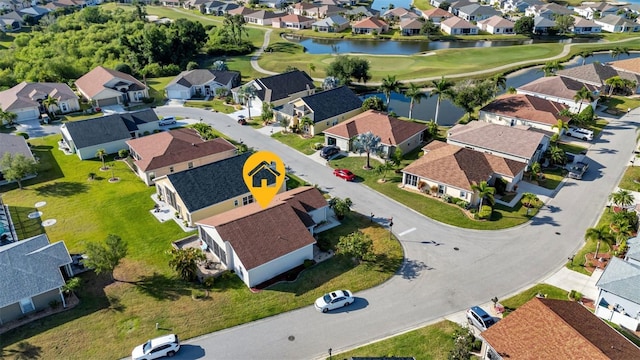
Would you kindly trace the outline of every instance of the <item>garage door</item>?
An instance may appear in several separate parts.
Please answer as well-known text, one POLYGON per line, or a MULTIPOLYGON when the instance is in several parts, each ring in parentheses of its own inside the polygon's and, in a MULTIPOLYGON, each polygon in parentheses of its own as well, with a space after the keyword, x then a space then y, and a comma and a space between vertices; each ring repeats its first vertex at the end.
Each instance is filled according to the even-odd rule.
POLYGON ((26 109, 22 111, 17 111, 15 112, 17 116, 17 122, 37 119, 39 116, 39 111, 36 109, 26 109))
POLYGON ((170 99, 179 99, 186 100, 190 98, 189 91, 177 90, 170 90, 168 91, 167 92, 167 97, 170 99))
POLYGON ((118 103, 118 102, 117 98, 113 97, 115 98, 110 98, 97 100, 97 105, 98 107, 112 105, 117 105, 118 103))

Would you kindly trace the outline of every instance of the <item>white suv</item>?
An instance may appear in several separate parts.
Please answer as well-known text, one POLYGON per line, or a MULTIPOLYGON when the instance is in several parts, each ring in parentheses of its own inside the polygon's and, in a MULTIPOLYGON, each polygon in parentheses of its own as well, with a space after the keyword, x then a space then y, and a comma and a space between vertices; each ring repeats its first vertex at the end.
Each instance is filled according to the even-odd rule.
POLYGON ((180 342, 176 334, 171 334, 149 340, 144 344, 137 346, 132 352, 132 360, 148 360, 157 359, 165 356, 170 357, 174 356, 180 348, 180 342))
POLYGON ((569 136, 587 141, 589 141, 593 140, 593 131, 581 128, 571 127, 566 133, 567 136, 569 136))
POLYGON ((175 117, 171 116, 167 117, 162 118, 164 119, 159 120, 159 125, 162 126, 176 124, 176 120, 175 117))

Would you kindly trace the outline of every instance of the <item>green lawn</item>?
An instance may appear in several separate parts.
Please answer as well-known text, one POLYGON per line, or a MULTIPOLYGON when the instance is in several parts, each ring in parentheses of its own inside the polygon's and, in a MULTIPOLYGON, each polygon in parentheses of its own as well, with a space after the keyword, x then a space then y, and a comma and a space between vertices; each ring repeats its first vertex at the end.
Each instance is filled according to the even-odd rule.
POLYGON ((543 172, 545 178, 544 182, 538 184, 547 189, 553 190, 556 189, 564 178, 564 174, 565 172, 563 168, 557 168, 553 169, 544 169, 543 172))
POLYGON ((595 124, 590 127, 590 128, 594 133, 594 138, 596 138, 603 130, 607 125, 608 123, 608 121, 604 119, 600 118, 596 120, 595 124))
POLYGON ((167 76, 169 77, 151 78, 147 79, 146 83, 149 88, 149 96, 154 98, 154 105, 163 105, 165 100, 165 88, 169 83, 169 82, 175 78, 174 76, 167 76))
POLYGON ((324 143, 324 135, 318 135, 309 138, 305 138, 298 134, 290 133, 283 133, 279 132, 273 134, 271 137, 301 152, 306 155, 310 155, 317 151, 313 149, 313 145, 317 143, 324 143))
POLYGON ((557 146, 566 152, 567 152, 575 154, 579 154, 583 151, 586 151, 587 149, 586 147, 579 145, 568 143, 560 142, 556 144, 558 145, 557 146))
POLYGON ((454 345, 454 341, 453 334, 455 330, 463 328, 459 325, 450 321, 441 321, 441 322, 415 330, 365 346, 333 356, 334 359, 349 359, 352 357, 363 357, 368 358, 374 356, 399 357, 415 357, 416 360, 447 359, 450 352, 454 345))
POLYGON ((640 99, 621 96, 612 96, 605 103, 608 107, 607 111, 613 109, 619 113, 617 114, 622 114, 626 113, 629 108, 634 109, 640 106, 640 99))
MULTIPOLYGON (((383 177, 372 170, 363 170, 367 157, 346 157, 344 158, 331 160, 331 166, 335 168, 348 168, 358 176, 357 180, 377 191, 434 220, 458 227, 485 230, 492 230, 508 228, 524 223, 537 213, 537 209, 533 209, 530 215, 526 216, 526 208, 522 207, 520 201, 513 209, 497 204, 494 209, 491 221, 480 221, 471 219, 461 208, 456 205, 445 203, 435 198, 399 188, 402 175, 389 171, 386 176, 387 180, 384 184, 377 181, 383 177)), ((372 159, 370 164, 374 167, 380 163, 372 159)))
POLYGON ((194 100, 186 101, 184 105, 188 107, 200 108, 207 109, 212 109, 216 111, 216 112, 220 112, 225 114, 229 114, 234 112, 237 110, 232 106, 226 105, 223 100, 217 99, 211 99, 213 100, 206 101, 194 100))
POLYGON ((46 231, 51 241, 64 240, 70 252, 82 252, 87 242, 103 240, 110 233, 121 236, 128 243, 129 253, 115 272, 116 282, 110 284, 90 273, 82 274, 83 285, 79 293, 81 303, 74 309, 33 322, 3 335, 0 340, 0 347, 6 350, 15 349, 17 343, 23 341, 40 348, 42 359, 111 359, 126 356, 134 346, 162 332, 155 331, 155 324, 180 334, 185 339, 309 305, 321 294, 332 289, 345 287, 357 292, 384 282, 393 275, 402 262, 402 248, 395 239, 390 240, 386 229, 370 223, 369 219, 354 215, 348 216, 342 229, 338 228, 322 236, 337 236, 342 231, 360 229, 374 238, 374 248, 380 259, 378 263, 354 265, 350 259, 337 256, 307 270, 298 281, 273 287, 254 294, 234 275, 217 280, 206 301, 192 301, 190 294, 195 285, 182 282, 167 265, 170 242, 188 236, 172 220, 161 224, 150 214, 153 204, 150 196, 155 190, 145 185, 120 161, 106 160, 113 171, 100 171, 101 163, 98 159, 81 161, 74 155, 65 155, 57 149, 58 135, 29 141, 36 146, 34 151, 43 163, 37 179, 26 181, 24 191, 12 186, 2 186, 3 200, 10 208, 13 216, 19 217, 18 226, 22 238, 46 231), (47 205, 40 208, 44 219, 57 219, 57 224, 43 229, 37 222, 26 223, 27 216, 37 201, 46 201, 47 205), (90 171, 97 174, 96 180, 88 181, 90 171), (112 176, 120 177, 117 183, 106 182, 112 176), (69 339, 73 339, 73 346, 68 346, 69 339))
POLYGON ((564 290, 548 284, 538 284, 514 296, 504 300, 498 300, 504 306, 506 311, 505 314, 518 308, 530 300, 538 294, 543 294, 548 298, 562 300, 568 300, 568 292, 564 290))
MULTIPOLYGON (((593 240, 585 240, 585 244, 575 255, 573 261, 568 261, 566 266, 568 269, 588 275, 591 275, 591 272, 587 271, 584 266, 586 265, 586 255, 595 252, 597 246, 597 242, 593 240)), ((605 208, 598 222, 594 227, 598 228, 602 226, 608 226, 612 220, 612 212, 605 208)), ((606 253, 612 251, 609 245, 603 242, 600 246, 599 253, 606 253)))
POLYGON ((632 191, 640 191, 640 184, 635 182, 634 179, 640 181, 640 167, 628 166, 619 184, 618 185, 620 188, 632 191))

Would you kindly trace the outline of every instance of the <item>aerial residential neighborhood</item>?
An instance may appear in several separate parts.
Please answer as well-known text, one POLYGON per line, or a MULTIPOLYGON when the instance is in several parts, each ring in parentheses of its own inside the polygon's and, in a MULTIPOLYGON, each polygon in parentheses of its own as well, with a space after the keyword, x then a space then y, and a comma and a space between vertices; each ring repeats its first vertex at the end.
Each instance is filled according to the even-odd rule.
POLYGON ((501 1, 362 1, 346 0, 288 1, 44 1, 36 3, 0 0, 0 358, 13 359, 218 359, 640 359, 640 150, 637 131, 640 120, 640 5, 630 2, 513 0, 501 1))

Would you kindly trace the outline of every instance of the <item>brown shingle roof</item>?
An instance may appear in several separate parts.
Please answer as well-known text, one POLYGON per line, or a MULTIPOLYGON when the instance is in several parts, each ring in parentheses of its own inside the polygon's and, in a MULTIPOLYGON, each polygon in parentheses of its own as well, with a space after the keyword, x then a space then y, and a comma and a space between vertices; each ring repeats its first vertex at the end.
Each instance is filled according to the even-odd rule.
POLYGON ((494 350, 504 358, 515 359, 578 359, 593 360, 602 359, 625 360, 640 359, 640 349, 601 320, 577 302, 539 298, 534 298, 484 332, 482 336, 494 350))
POLYGON ((115 78, 126 80, 135 84, 142 89, 146 89, 145 85, 131 75, 114 70, 105 68, 100 65, 78 79, 75 83, 78 88, 87 96, 91 98, 93 97, 105 89, 105 84, 115 78))
POLYGON ((631 58, 629 59, 628 59, 616 61, 610 63, 611 67, 612 67, 617 70, 626 71, 636 74, 640 74, 640 58, 631 58))
POLYGON ((363 28, 374 29, 383 28, 388 26, 388 24, 382 20, 376 18, 370 17, 369 17, 353 24, 352 27, 357 28, 363 28))
POLYGON ((514 27, 515 23, 500 16, 495 15, 488 18, 477 22, 480 24, 484 24, 486 26, 491 26, 495 28, 505 28, 514 27))
MULTIPOLYGON (((586 87, 592 94, 599 89, 591 84, 586 84, 577 80, 561 76, 553 76, 549 77, 543 77, 519 87, 517 90, 520 90, 560 98, 573 100, 576 93, 584 87, 586 87)), ((587 99, 582 102, 589 103, 587 99)))
POLYGON ((7 90, 0 92, 0 107, 5 111, 10 111, 22 109, 29 107, 36 107, 41 106, 37 99, 41 100, 47 96, 54 98, 59 101, 64 101, 72 99, 78 99, 78 97, 68 85, 61 83, 31 83, 23 82, 7 90))
POLYGON ((350 140, 353 137, 370 131, 381 138, 381 143, 387 145, 396 145, 400 144, 416 134, 426 130, 424 125, 419 124, 408 121, 400 120, 385 113, 369 110, 354 117, 342 123, 336 125, 324 131, 325 134, 329 134, 350 140))
POLYGON ((200 221, 199 224, 214 227, 222 239, 229 242, 247 270, 249 270, 281 257, 291 252, 314 243, 316 241, 306 227, 315 224, 307 212, 327 206, 327 202, 318 189, 311 187, 301 187, 277 195, 268 207, 263 209, 258 203, 249 204, 200 221))
POLYGON ((445 10, 439 8, 435 8, 433 9, 427 10, 422 12, 423 16, 427 18, 440 17, 450 17, 454 16, 454 15, 445 10))
POLYGON ((441 26, 446 26, 452 29, 461 29, 472 28, 476 28, 476 26, 469 22, 461 18, 457 17, 453 17, 449 18, 441 22, 441 26))
POLYGON ((550 125, 556 125, 558 118, 562 119, 567 123, 570 119, 567 117, 559 117, 559 112, 569 107, 560 103, 540 98, 530 95, 525 95, 521 94, 511 95, 506 94, 493 101, 479 110, 482 111, 521 119, 525 119, 534 122, 550 125))
POLYGON ((218 138, 208 141, 203 140, 195 130, 184 128, 155 134, 131 140, 126 142, 134 152, 140 156, 142 160, 136 160, 135 163, 137 167, 144 171, 157 169, 179 163, 204 157, 210 155, 235 149, 235 146, 228 141, 222 138, 218 138))
POLYGON ((313 21, 316 19, 308 17, 294 14, 287 14, 277 19, 281 22, 302 23, 313 21))
POLYGON ((403 169, 402 171, 461 189, 472 191, 471 184, 487 181, 495 173, 513 177, 525 168, 526 164, 524 163, 448 144, 438 141, 433 141, 422 149, 426 150, 424 155, 403 169))
POLYGON ((473 121, 465 125, 456 125, 449 130, 448 140, 456 141, 461 143, 480 147, 505 154, 515 155, 519 157, 530 158, 534 155, 544 136, 543 134, 519 128, 506 126, 478 121, 473 121))

